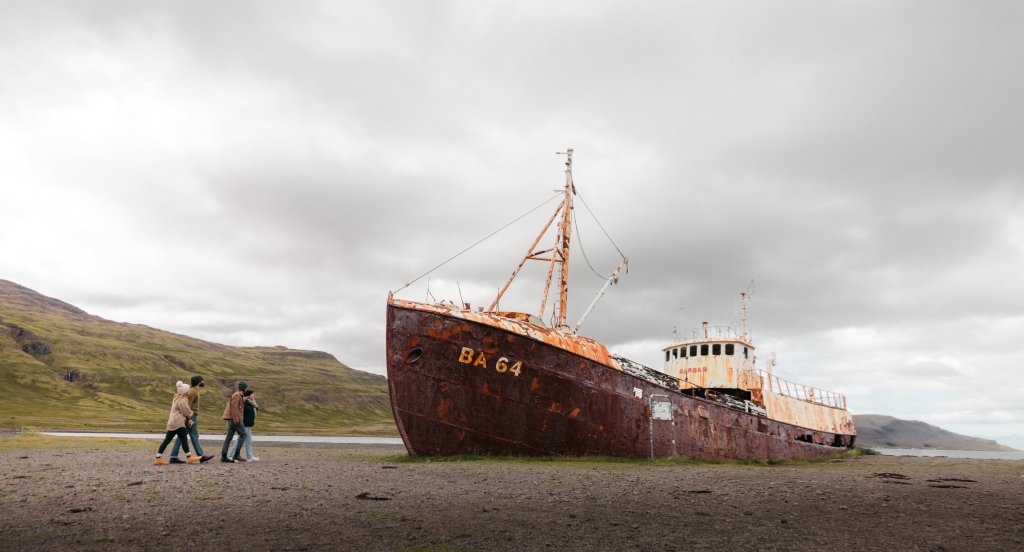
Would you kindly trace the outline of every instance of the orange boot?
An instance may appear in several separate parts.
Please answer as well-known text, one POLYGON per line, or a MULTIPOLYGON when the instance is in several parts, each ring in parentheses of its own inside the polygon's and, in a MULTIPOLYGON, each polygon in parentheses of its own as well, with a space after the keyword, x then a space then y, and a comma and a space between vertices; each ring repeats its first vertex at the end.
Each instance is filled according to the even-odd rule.
POLYGON ((157 456, 154 461, 154 465, 166 465, 169 463, 161 456, 157 456))
POLYGON ((186 459, 187 463, 189 464, 193 464, 199 462, 202 458, 194 454, 189 454, 186 459))

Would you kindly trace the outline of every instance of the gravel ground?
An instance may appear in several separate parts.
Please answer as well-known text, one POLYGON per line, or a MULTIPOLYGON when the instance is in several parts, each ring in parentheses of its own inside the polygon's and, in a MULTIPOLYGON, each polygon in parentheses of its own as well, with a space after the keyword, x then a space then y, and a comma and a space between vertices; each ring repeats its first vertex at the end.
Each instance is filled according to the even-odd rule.
POLYGON ((259 446, 259 463, 152 466, 152 453, 137 447, 0 451, 0 550, 59 549, 488 550, 1024 550, 1024 461, 1006 461, 870 456, 803 465, 649 465, 644 463, 515 461, 395 462, 390 456, 405 454, 403 447, 355 445, 259 446))

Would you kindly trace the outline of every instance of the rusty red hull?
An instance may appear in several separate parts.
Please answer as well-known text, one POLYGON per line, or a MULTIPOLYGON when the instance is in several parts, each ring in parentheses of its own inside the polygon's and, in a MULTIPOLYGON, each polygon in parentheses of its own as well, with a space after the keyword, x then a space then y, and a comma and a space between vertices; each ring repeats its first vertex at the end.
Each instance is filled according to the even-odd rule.
POLYGON ((821 433, 736 410, 710 400, 687 395, 544 342, 497 327, 438 313, 388 304, 387 319, 388 384, 396 423, 410 455, 484 454, 489 455, 605 455, 626 457, 677 456, 705 459, 773 460, 836 454, 853 445, 854 436, 821 433))

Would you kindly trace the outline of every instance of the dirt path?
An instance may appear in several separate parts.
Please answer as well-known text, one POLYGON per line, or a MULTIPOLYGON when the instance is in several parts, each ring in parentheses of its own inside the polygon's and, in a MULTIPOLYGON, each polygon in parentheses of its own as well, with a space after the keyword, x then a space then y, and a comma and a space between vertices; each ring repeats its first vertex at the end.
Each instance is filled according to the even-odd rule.
POLYGON ((0 453, 0 549, 103 549, 452 550, 1024 550, 1024 462, 883 457, 875 456, 807 465, 773 466, 725 465, 659 466, 611 463, 488 461, 411 463, 386 461, 386 456, 405 453, 400 446, 337 445, 261 447, 256 463, 153 466, 150 452, 138 447, 97 448, 87 445, 79 449, 7 450, 0 453))

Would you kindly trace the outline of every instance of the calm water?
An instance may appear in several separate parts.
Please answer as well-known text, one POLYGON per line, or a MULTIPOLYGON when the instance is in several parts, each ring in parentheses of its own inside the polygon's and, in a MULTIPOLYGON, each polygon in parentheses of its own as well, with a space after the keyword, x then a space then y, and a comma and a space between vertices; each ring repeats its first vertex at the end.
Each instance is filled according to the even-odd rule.
MULTIPOLYGON (((402 439, 395 437, 354 436, 271 435, 261 435, 257 434, 253 436, 253 442, 325 443, 338 444, 369 444, 402 445, 402 439)), ((901 456, 940 457, 980 459, 1024 460, 1024 451, 1006 452, 972 451, 932 449, 914 449, 876 448, 878 452, 884 455, 901 456)), ((106 432, 42 432, 46 435, 62 437, 87 437, 110 438, 145 439, 159 440, 164 437, 164 433, 128 433, 106 432)), ((201 436, 201 441, 222 442, 224 437, 215 433, 201 436)))
POLYGON ((908 449, 886 448, 876 448, 875 450, 884 455, 903 456, 938 457, 981 459, 1024 460, 1024 451, 1006 452, 974 451, 930 449, 908 449))
MULTIPOLYGON (((363 444, 376 444, 403 445, 401 438, 393 437, 353 436, 320 436, 298 435, 265 435, 253 434, 253 443, 262 442, 318 443, 363 444)), ((41 432, 45 435, 63 437, 89 437, 112 438, 141 439, 152 439, 159 440, 163 439, 165 434, 161 433, 128 433, 106 432, 41 432)), ((213 433, 199 436, 201 441, 218 441, 223 442, 225 435, 213 433)))

